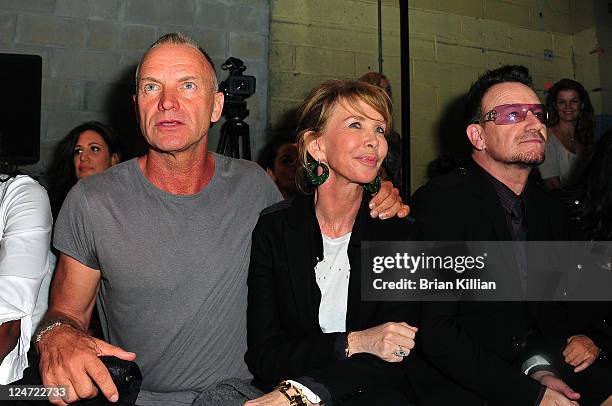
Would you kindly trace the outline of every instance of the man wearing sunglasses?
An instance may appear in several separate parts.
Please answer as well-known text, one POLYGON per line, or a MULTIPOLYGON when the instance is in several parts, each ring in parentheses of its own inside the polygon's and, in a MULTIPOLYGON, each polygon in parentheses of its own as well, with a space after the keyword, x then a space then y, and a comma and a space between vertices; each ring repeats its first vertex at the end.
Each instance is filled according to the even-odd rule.
MULTIPOLYGON (((520 66, 503 66, 482 75, 470 88, 467 107, 470 113, 466 134, 473 147, 473 164, 432 180, 415 193, 411 203, 412 213, 424 230, 426 241, 547 241, 568 239, 562 206, 529 178, 532 168, 544 161, 547 134, 546 129, 547 112, 534 91, 527 68, 520 66)), ((562 311, 556 304, 521 301, 505 302, 425 302, 420 329, 421 347, 437 378, 422 378, 423 403, 430 405, 551 405, 600 404, 606 397, 595 398, 578 383, 561 380, 554 372, 553 361, 542 355, 563 340, 562 311), (566 382, 576 386, 577 393, 566 382)), ((504 265, 504 274, 514 273, 520 299, 527 297, 527 268, 518 249, 511 256, 512 264, 504 265)))

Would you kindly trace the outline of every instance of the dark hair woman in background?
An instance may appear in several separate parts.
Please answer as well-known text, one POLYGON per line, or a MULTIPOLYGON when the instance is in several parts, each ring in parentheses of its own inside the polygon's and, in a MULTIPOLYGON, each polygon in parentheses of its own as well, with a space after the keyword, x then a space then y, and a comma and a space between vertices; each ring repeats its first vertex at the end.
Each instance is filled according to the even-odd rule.
POLYGON ((549 91, 546 100, 546 104, 549 114, 547 151, 545 161, 538 167, 545 186, 550 190, 561 189, 565 187, 577 158, 593 141, 594 110, 587 92, 579 82, 569 79, 562 79, 553 85, 549 91))
POLYGON ((258 162, 271 177, 285 199, 291 197, 297 193, 297 186, 295 178, 296 172, 298 165, 298 150, 295 142, 285 137, 276 137, 264 146, 260 154, 260 158, 258 162))
POLYGON ((71 130, 61 141, 57 147, 53 162, 49 171, 50 179, 50 197, 53 216, 56 218, 65 197, 74 184, 80 179, 103 171, 120 162, 121 158, 121 151, 117 135, 111 127, 97 121, 90 121, 79 125, 71 130))

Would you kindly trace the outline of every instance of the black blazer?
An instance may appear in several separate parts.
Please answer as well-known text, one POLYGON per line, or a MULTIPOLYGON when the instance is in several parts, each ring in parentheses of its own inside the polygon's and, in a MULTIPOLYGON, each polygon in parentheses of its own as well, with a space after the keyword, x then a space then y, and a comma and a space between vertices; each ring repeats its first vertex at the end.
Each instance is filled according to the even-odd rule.
MULTIPOLYGON (((564 317, 555 305, 546 305, 529 302, 424 302, 419 336, 424 357, 437 369, 439 378, 433 391, 431 382, 421 382, 420 390, 423 403, 432 405, 463 404, 522 405, 535 405, 542 389, 538 382, 524 375, 519 367, 523 360, 550 347, 543 332, 560 324, 564 317)), ((512 239, 505 215, 495 190, 483 169, 475 165, 459 168, 446 175, 433 179, 414 193, 411 203, 411 213, 419 223, 427 240, 436 241, 503 241, 512 239)), ((567 234, 563 207, 532 181, 525 190, 528 240, 563 240, 567 234)))
MULTIPOLYGON (((403 378, 413 358, 412 352, 402 363, 388 363, 370 354, 359 354, 343 360, 344 338, 340 333, 321 333, 318 316, 321 294, 315 279, 314 266, 324 257, 321 233, 314 211, 313 197, 301 195, 275 205, 263 211, 253 233, 250 268, 248 278, 248 308, 247 315, 248 349, 245 360, 255 379, 255 384, 264 390, 269 390, 282 380, 306 377, 308 381, 322 384, 334 400, 343 400, 378 384, 389 384, 403 378)), ((362 240, 409 240, 418 238, 411 220, 395 218, 383 221, 370 218, 367 205, 369 198, 365 195, 354 224, 348 250, 351 269, 349 283, 346 322, 347 331, 359 331, 390 321, 405 321, 412 325, 416 325, 419 312, 418 303, 362 302, 360 288, 360 248, 362 240)))

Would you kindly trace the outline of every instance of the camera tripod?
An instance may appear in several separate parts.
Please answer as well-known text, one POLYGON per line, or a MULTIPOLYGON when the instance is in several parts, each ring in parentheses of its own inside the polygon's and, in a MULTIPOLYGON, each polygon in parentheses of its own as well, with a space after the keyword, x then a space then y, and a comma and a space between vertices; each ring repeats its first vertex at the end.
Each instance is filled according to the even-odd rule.
POLYGON ((249 115, 249 111, 246 107, 246 101, 242 100, 229 100, 224 109, 228 108, 224 113, 226 120, 221 127, 221 135, 216 152, 224 155, 235 158, 251 159, 250 138, 250 134, 249 125, 243 120, 249 115), (240 148, 239 141, 242 140, 242 148, 240 148))

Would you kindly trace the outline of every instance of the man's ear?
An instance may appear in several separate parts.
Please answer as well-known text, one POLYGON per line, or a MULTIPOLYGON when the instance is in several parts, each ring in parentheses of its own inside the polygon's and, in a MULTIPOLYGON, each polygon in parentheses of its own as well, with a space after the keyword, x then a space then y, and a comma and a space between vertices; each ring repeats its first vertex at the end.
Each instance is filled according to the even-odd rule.
POLYGON ((321 137, 317 137, 317 134, 313 131, 308 131, 305 135, 307 142, 307 151, 315 160, 320 161, 326 161, 324 144, 321 141, 321 137))
POLYGON ((466 132, 467 136, 473 146, 477 150, 482 151, 486 149, 486 146, 484 138, 484 130, 482 126, 478 124, 471 124, 467 126, 466 132))
POLYGON ((223 109, 224 101, 224 94, 221 92, 216 92, 213 97, 214 98, 213 103, 213 111, 211 117, 211 122, 217 122, 221 117, 223 109))

